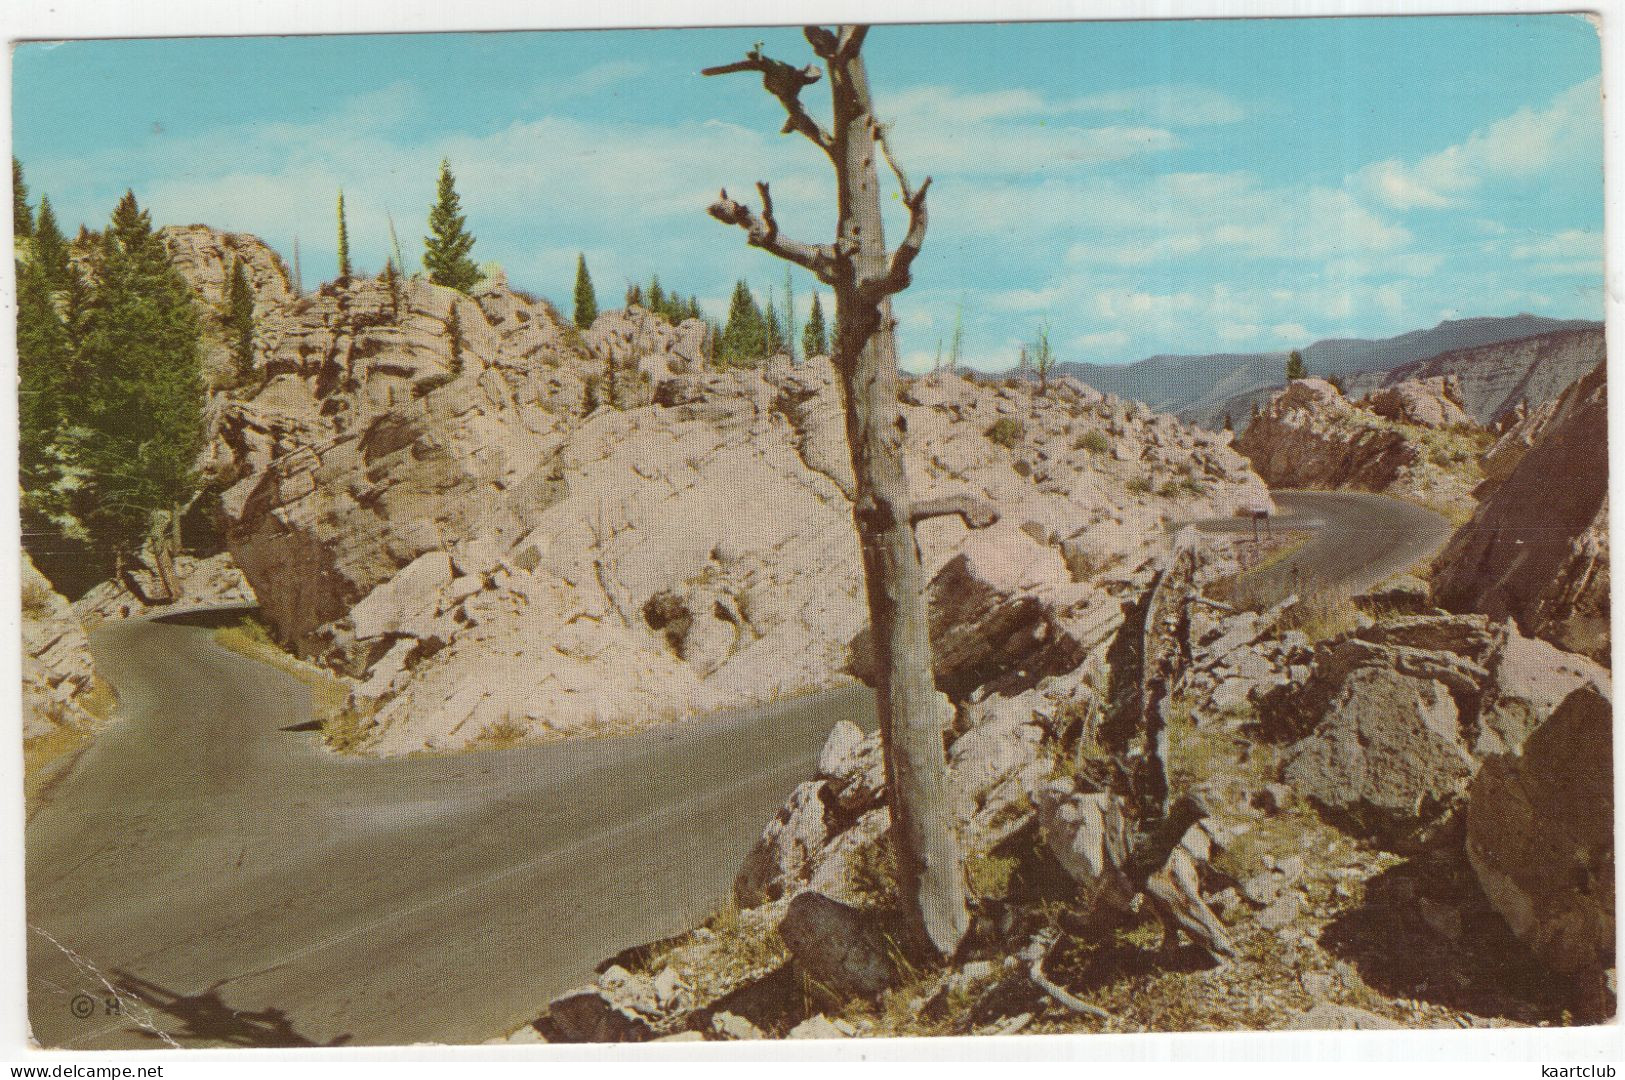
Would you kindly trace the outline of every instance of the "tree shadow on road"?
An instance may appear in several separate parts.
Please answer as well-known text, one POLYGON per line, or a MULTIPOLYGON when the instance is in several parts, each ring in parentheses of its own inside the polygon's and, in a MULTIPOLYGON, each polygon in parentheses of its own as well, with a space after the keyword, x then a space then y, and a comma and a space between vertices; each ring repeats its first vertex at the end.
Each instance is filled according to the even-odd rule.
POLYGON ((156 1041, 197 1042, 238 1047, 328 1047, 347 1045, 352 1037, 346 1034, 325 1043, 318 1043, 298 1033, 283 1010, 273 1007, 257 1011, 248 1011, 230 1006, 221 998, 219 982, 196 995, 180 994, 149 980, 120 971, 114 975, 121 992, 135 998, 144 1005, 177 1021, 179 1025, 163 1024, 161 1032, 142 1025, 141 1034, 156 1041))

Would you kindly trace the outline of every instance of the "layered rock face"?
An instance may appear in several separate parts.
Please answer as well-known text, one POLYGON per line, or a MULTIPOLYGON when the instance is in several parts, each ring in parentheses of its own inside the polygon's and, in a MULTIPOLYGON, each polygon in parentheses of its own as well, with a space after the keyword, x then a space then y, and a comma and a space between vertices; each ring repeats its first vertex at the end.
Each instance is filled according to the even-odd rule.
POLYGON ((287 267, 275 252, 253 235, 221 232, 202 225, 164 226, 159 232, 168 247, 172 262, 196 292, 204 315, 204 372, 212 385, 231 381, 235 374, 228 336, 222 321, 227 308, 227 295, 234 263, 241 263, 255 297, 257 313, 262 314, 288 303, 292 296, 292 286, 287 267))
POLYGON ((1464 516, 1473 507, 1472 490, 1479 478, 1477 459, 1489 437, 1467 417, 1453 382, 1440 378, 1398 383, 1353 402, 1327 381, 1312 378, 1294 381, 1274 396, 1234 444, 1273 488, 1341 488, 1401 494, 1464 516))
POLYGON ((1468 806, 1466 852, 1488 899, 1520 939, 1555 973, 1596 979, 1615 962, 1615 882, 1613 828, 1612 705, 1610 696, 1593 686, 1576 690, 1529 736, 1520 753, 1498 756, 1487 763, 1472 785, 1468 806))
POLYGON ((1600 327, 1565 329, 1516 340, 1445 352, 1433 357, 1389 370, 1357 374, 1348 379, 1350 394, 1362 394, 1407 381, 1448 378, 1454 381, 1461 406, 1473 421, 1487 426, 1518 410, 1533 411, 1556 399, 1566 388, 1595 368, 1605 355, 1604 329, 1600 327))
POLYGON ((1423 615, 1388 619, 1318 646, 1306 680, 1285 686, 1263 701, 1260 714, 1266 732, 1291 742, 1284 761, 1282 777, 1328 816, 1350 830, 1396 848, 1413 849, 1457 806, 1482 762, 1495 756, 1517 754, 1531 735, 1573 691, 1587 686, 1608 693, 1608 670, 1586 658, 1521 635, 1511 622, 1494 623, 1482 616, 1423 615))
POLYGON ((86 635, 68 602, 34 566, 26 551, 21 557, 22 620, 21 624, 23 704, 22 731, 24 740, 46 735, 64 727, 87 728, 95 719, 82 706, 80 699, 92 689, 95 675, 86 635))
MULTIPOLYGON (((220 401, 213 470, 235 481, 223 497, 229 547, 282 640, 356 678, 355 709, 372 715, 380 754, 468 744, 494 728, 537 736, 632 727, 828 684, 862 661, 866 615, 850 502, 852 479, 833 369, 821 358, 796 367, 781 358, 754 372, 705 370, 703 325, 674 326, 638 310, 607 313, 580 335, 550 308, 492 281, 468 297, 424 283, 351 280, 269 309, 257 339, 263 387, 220 401)), ((973 663, 977 683, 1000 673, 998 654, 956 652, 951 627, 1001 625, 1011 643, 1045 635, 1058 665, 1108 634, 1121 613, 1109 585, 1140 572, 1167 519, 1224 514, 1269 496, 1229 441, 1062 379, 1043 397, 1026 385, 986 386, 945 374, 907 384, 908 468, 917 499, 969 493, 993 500, 1003 519, 974 535, 956 518, 931 520, 919 532, 929 572, 950 575, 934 592, 945 690, 973 663)))
POLYGON ((1453 610, 1482 612, 1496 618, 1514 617, 1525 632, 1607 663, 1610 653, 1606 366, 1602 363, 1555 401, 1505 432, 1485 457, 1486 478, 1477 512, 1457 532, 1434 566, 1434 593, 1438 603, 1453 610))

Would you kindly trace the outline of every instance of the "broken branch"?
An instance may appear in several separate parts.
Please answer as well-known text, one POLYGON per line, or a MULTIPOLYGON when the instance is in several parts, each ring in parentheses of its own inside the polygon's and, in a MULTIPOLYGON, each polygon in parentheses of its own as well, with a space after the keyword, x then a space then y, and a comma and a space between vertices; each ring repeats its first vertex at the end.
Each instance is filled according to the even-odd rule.
POLYGON ((749 244, 801 266, 814 274, 826 284, 835 285, 839 261, 835 249, 828 245, 813 245, 788 239, 780 234, 773 212, 769 187, 764 181, 756 185, 763 199, 763 215, 759 218, 745 205, 729 197, 725 189, 720 192, 719 198, 708 210, 712 217, 726 224, 737 225, 747 232, 749 244))
POLYGON ((762 73, 764 88, 779 100, 787 113, 787 119, 781 134, 799 132, 828 154, 834 153, 832 137, 808 114, 799 97, 802 89, 822 79, 822 72, 818 66, 810 64, 801 68, 765 56, 758 47, 748 52, 745 60, 703 69, 701 75, 710 76, 747 71, 762 73))

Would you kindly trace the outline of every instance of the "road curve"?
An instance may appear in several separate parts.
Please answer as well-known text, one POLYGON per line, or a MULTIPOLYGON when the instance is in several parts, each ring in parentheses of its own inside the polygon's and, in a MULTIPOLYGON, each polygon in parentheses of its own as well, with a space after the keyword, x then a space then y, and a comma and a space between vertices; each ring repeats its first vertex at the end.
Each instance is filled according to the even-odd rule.
MULTIPOLYGON (((29 1009, 35 1037, 46 1046, 86 1049, 161 1046, 388 1044, 479 1041, 525 1023, 549 996, 582 982, 603 957, 687 927, 723 899, 744 852, 813 763, 828 730, 842 717, 872 726, 873 697, 858 687, 615 739, 582 740, 510 751, 377 761, 336 759, 293 728, 311 717, 308 690, 281 672, 223 649, 200 627, 136 620, 105 624, 90 636, 98 670, 119 691, 123 721, 100 734, 27 822, 29 1009), (108 985, 135 992, 115 1016, 107 1011, 108 985)), ((1358 590, 1425 557, 1448 537, 1448 521, 1409 503, 1352 493, 1283 492, 1276 526, 1312 527, 1316 537, 1291 559, 1260 575, 1265 586, 1292 581, 1292 567, 1321 586, 1358 590)), ((1205 530, 1252 529, 1248 522, 1200 522, 1205 530)))
MULTIPOLYGON (((1348 595, 1364 590, 1433 556, 1446 544, 1454 527, 1443 515, 1419 505, 1379 494, 1339 491, 1282 490, 1271 493, 1280 511, 1270 523, 1271 530, 1309 530, 1310 540, 1288 557, 1243 576, 1235 593, 1242 606, 1263 607, 1295 592, 1302 597, 1316 592, 1348 595)), ((1252 521, 1232 518, 1197 522, 1196 527, 1203 532, 1252 534, 1252 521)))
POLYGON ((27 823, 29 1010, 35 1038, 45 1046, 85 1049, 166 1046, 475 1043, 531 1020, 548 997, 586 980, 603 956, 687 928, 724 899, 743 854, 795 785, 809 775, 828 730, 843 716, 872 727, 872 695, 854 687, 635 735, 504 751, 377 761, 338 759, 315 748, 310 734, 285 730, 310 718, 309 692, 293 678, 217 646, 204 628, 146 621, 105 624, 90 637, 99 671, 119 690, 123 720, 100 735, 27 823), (141 998, 110 1016, 104 980, 141 998))

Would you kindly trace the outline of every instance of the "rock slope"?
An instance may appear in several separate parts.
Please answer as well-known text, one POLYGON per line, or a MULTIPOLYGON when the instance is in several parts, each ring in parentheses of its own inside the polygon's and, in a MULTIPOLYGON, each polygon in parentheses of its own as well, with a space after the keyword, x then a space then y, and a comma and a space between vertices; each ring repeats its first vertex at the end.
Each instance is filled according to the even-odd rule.
MULTIPOLYGON (((257 338, 258 385, 219 398, 211 470, 227 486, 221 501, 229 549, 261 600, 264 617, 281 640, 357 680, 352 704, 378 754, 637 726, 827 685, 862 665, 865 612, 850 510, 851 476, 833 371, 825 359, 724 373, 705 366, 703 325, 673 326, 638 309, 605 313, 582 335, 550 308, 492 280, 467 297, 414 279, 395 285, 355 278, 282 303, 270 295, 257 338)), ((1202 432, 1064 379, 1043 396, 1023 384, 985 385, 946 374, 906 384, 909 468, 917 498, 969 493, 993 500, 1003 520, 975 535, 953 518, 924 524, 921 544, 935 587, 944 687, 968 664, 999 666, 998 656, 956 657, 949 627, 998 621, 1012 641, 1034 634, 1092 644, 1119 615, 1108 581, 1141 572, 1171 519, 1225 514, 1269 496, 1225 435, 1202 432)))
POLYGON ((1346 383, 1350 394, 1363 394, 1402 382, 1444 377, 1453 380, 1462 406, 1474 422, 1490 426, 1513 414, 1536 410, 1560 396, 1570 385, 1593 370, 1605 356, 1605 337, 1601 325, 1558 330, 1516 340, 1450 351, 1383 372, 1374 371, 1351 376, 1346 383))
POLYGON ((84 730, 97 720, 84 706, 84 700, 95 685, 95 673, 86 635, 68 602, 34 566, 26 551, 21 558, 21 619, 23 704, 22 733, 25 742, 65 728, 84 730))
POLYGON ((1468 419, 1453 384, 1442 378, 1398 383, 1352 401, 1326 380, 1310 378, 1296 381, 1274 395, 1234 443, 1272 488, 1345 488, 1403 495, 1464 519, 1474 506, 1473 489, 1481 477, 1477 459, 1491 436, 1468 419))
POLYGON ((1434 592, 1439 603, 1453 610, 1482 612, 1497 618, 1512 617, 1528 633, 1607 663, 1610 645, 1606 365, 1604 361, 1552 403, 1507 430, 1485 456, 1486 477, 1477 512, 1458 531, 1435 563, 1434 592))

